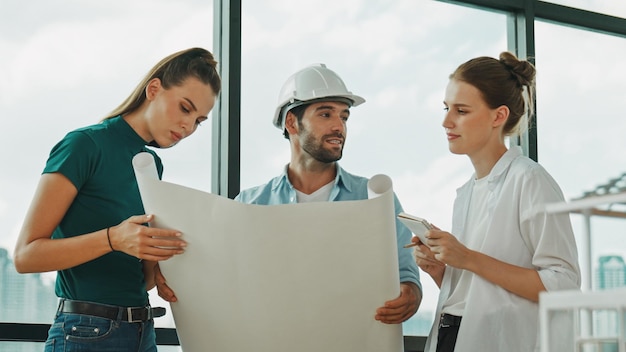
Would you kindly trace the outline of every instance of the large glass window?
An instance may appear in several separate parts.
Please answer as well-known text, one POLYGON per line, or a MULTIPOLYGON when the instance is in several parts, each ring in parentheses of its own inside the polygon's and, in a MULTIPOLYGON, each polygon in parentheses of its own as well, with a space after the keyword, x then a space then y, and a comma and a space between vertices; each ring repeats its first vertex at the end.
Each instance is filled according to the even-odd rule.
MULTIPOLYGON (((468 158, 449 154, 441 125, 443 114, 442 100, 448 74, 461 62, 479 55, 495 56, 507 48, 505 15, 434 1, 389 0, 315 1, 243 1, 242 8, 242 89, 241 188, 267 182, 289 162, 289 145, 271 122, 281 85, 292 72, 312 63, 323 62, 342 76, 351 91, 368 99, 364 105, 352 109, 346 151, 340 164, 351 172, 369 177, 382 172, 392 177, 396 191, 406 211, 424 217, 449 230, 455 189, 473 173, 468 158)), ((54 274, 17 275, 12 265, 12 252, 22 221, 51 147, 68 131, 97 122, 125 98, 145 72, 159 59, 174 51, 196 45, 212 49, 213 3, 205 0, 157 1, 58 2, 7 0, 0 3, 0 108, 5 134, 0 140, 0 164, 4 165, 0 177, 0 321, 51 323, 56 301, 53 291, 54 274)), ((618 65, 626 54, 624 39, 538 22, 535 27, 538 76, 538 140, 539 160, 562 186, 566 199, 581 197, 583 193, 626 172, 625 122, 616 111, 623 100, 624 70, 618 65)), ((211 123, 205 123, 194 136, 170 150, 158 150, 165 164, 164 179, 209 192, 211 181, 211 123)), ((622 242, 625 220, 594 217, 592 225, 593 266, 601 256, 626 255, 622 242)), ((439 290, 423 272, 424 300, 418 314, 403 326, 406 335, 428 335, 439 290)), ((625 3, 617 1, 555 0, 559 4, 626 18, 625 3)), ((0 350, 40 351, 39 344, 0 343, 0 350)), ((582 215, 571 215, 578 238, 583 231, 582 215)), ((155 321, 158 327, 174 327, 170 314, 155 321)), ((151 291, 152 305, 166 305, 151 291)))
MULTIPOLYGON (((2 117, 4 136, 0 140, 0 162, 3 166, 0 175, 0 321, 51 323, 56 303, 53 286, 54 274, 21 275, 16 273, 12 263, 12 252, 22 221, 51 148, 70 130, 95 123, 123 101, 143 76, 157 61, 175 51, 199 45, 212 51, 213 35, 213 2, 192 0, 172 1, 130 1, 114 0, 105 2, 45 1, 26 2, 10 0, 0 4, 0 72, 0 113, 2 117)), ((191 137, 170 150, 158 150, 165 166, 164 179, 208 191, 211 184, 211 123, 207 122, 191 137)), ((154 320, 159 327, 174 327, 171 315, 154 320)), ((152 305, 163 305, 157 296, 151 292, 152 305)))
MULTIPOLYGON (((330 1, 299 1, 296 6, 287 1, 262 2, 247 0, 242 2, 242 98, 241 187, 245 188, 264 183, 281 172, 290 159, 290 144, 271 123, 281 86, 289 75, 311 63, 324 63, 342 77, 351 91, 366 98, 366 103, 352 109, 348 127, 346 150, 340 164, 349 172, 368 177, 381 173, 389 175, 394 183, 394 188, 407 212, 427 218, 442 228, 450 228, 452 204, 456 188, 472 175, 472 169, 468 158, 449 154, 442 124, 444 90, 450 73, 462 62, 477 55, 496 56, 506 48, 506 19, 505 15, 431 1, 403 1, 359 0, 344 2, 330 1)), ((423 273, 424 301, 417 315, 404 325, 404 335, 427 335, 431 325, 439 290, 427 274, 423 273)))
MULTIPOLYGON (((626 140, 624 136, 626 121, 619 110, 624 102, 624 84, 626 73, 621 64, 621 58, 626 55, 626 39, 540 22, 536 22, 537 87, 538 135, 539 162, 547 168, 561 186, 567 200, 581 198, 588 191, 594 191, 597 186, 609 184, 612 179, 619 179, 626 171, 626 140), (575 40, 576 45, 567 44, 575 40)), ((598 265, 600 256, 611 255, 626 256, 626 246, 623 241, 626 225, 626 219, 594 216, 591 219, 591 264, 594 272, 598 265)), ((585 224, 583 215, 572 214, 571 218, 578 240, 580 255, 588 249, 580 246, 584 243, 585 224)), ((615 210, 623 211, 624 207, 614 206, 615 210)), ((597 288, 597 282, 590 282, 593 288, 597 288)))

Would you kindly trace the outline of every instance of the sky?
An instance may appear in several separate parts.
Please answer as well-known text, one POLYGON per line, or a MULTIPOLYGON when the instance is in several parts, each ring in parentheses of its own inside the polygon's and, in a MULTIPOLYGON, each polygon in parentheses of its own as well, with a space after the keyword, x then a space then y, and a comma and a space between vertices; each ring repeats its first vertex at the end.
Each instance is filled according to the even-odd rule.
MULTIPOLYGON (((496 56, 506 48, 505 16, 429 0, 386 0, 302 1, 272 0, 258 1, 242 1, 242 147, 241 188, 263 183, 282 171, 289 158, 288 143, 271 123, 280 86, 290 74, 307 65, 322 62, 342 76, 348 88, 368 101, 352 111, 346 148, 341 165, 350 172, 368 177, 381 173, 391 176, 405 211, 428 219, 442 228, 450 227, 452 204, 456 191, 473 173, 468 158, 449 154, 441 122, 443 115, 443 96, 448 74, 462 62, 478 55, 496 56)), ((0 247, 12 249, 50 148, 70 130, 96 122, 119 104, 154 63, 171 52, 194 46, 213 48, 213 3, 197 0, 111 0, 104 2, 69 0, 2 0, 0 8, 0 115, 6 132, 0 142, 0 247)), ((621 58, 626 57, 626 40, 538 22, 536 28, 537 37, 539 160, 560 184, 568 200, 626 171, 626 120, 621 115, 626 77, 621 58)), ((204 124, 194 135, 170 150, 157 151, 165 163, 164 180, 207 191, 211 191, 211 123, 204 124)), ((626 229, 624 220, 594 219, 594 256, 617 253, 626 256, 626 247, 618 246, 626 229)), ((626 1, 563 0, 559 3, 626 17, 626 1)), ((437 289, 424 274, 424 307, 435 307, 437 289)), ((582 229, 581 216, 571 215, 577 237, 582 229)))

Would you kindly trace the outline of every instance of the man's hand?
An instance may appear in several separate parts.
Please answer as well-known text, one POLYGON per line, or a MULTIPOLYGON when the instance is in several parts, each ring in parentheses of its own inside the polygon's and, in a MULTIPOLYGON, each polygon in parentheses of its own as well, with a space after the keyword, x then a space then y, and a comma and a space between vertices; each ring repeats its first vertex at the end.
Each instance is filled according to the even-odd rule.
POLYGON ((177 298, 174 293, 172 289, 166 284, 165 278, 160 270, 159 265, 155 265, 155 279, 158 295, 166 301, 169 302, 177 302, 177 298))
POLYGON ((393 300, 387 301, 383 307, 377 309, 375 319, 387 324, 399 324, 411 318, 416 312, 421 302, 422 296, 418 286, 411 282, 404 282, 400 284, 400 296, 393 300))

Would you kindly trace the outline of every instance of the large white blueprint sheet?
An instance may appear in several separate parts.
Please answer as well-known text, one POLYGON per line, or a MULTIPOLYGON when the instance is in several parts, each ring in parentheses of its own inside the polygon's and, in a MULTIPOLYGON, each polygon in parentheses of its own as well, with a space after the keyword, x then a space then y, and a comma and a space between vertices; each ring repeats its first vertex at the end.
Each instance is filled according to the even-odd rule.
POLYGON ((151 226, 180 230, 188 244, 186 253, 160 263, 161 270, 178 297, 178 302, 171 304, 181 346, 184 352, 216 351, 300 352, 369 352, 403 351, 402 326, 383 324, 374 319, 376 309, 400 294, 393 194, 390 178, 381 174, 370 179, 370 199, 360 201, 326 202, 267 206, 243 204, 220 196, 158 180, 152 155, 140 152, 134 159, 135 171, 146 213, 156 215, 151 226))

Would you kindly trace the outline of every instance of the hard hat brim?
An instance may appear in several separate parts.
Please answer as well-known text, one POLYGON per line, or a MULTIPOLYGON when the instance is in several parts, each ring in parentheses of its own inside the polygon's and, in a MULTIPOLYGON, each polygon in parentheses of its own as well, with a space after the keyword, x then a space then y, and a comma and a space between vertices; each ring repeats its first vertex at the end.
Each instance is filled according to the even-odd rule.
POLYGON ((284 122, 287 113, 292 109, 299 106, 321 102, 337 102, 346 103, 350 107, 355 107, 365 102, 365 99, 359 96, 350 94, 351 95, 341 95, 317 98, 318 99, 304 100, 295 100, 291 99, 284 102, 277 107, 274 116, 273 122, 274 126, 282 130, 284 129, 284 122))

